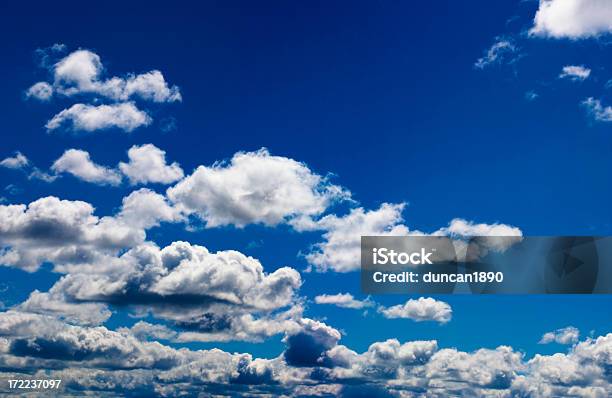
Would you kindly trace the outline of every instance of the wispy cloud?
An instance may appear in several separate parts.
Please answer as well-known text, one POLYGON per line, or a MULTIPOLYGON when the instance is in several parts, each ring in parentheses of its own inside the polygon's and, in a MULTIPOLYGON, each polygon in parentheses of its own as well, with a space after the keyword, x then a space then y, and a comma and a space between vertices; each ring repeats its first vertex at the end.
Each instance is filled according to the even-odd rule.
POLYGON ((558 78, 566 78, 575 81, 583 81, 590 77, 591 69, 584 66, 576 65, 569 65, 563 67, 561 72, 558 78))
POLYGON ((587 112, 594 120, 602 122, 612 122, 612 106, 604 106, 599 99, 597 99, 590 97, 586 99, 580 104, 587 110, 587 112))
POLYGON ((355 309, 362 309, 368 307, 372 307, 376 304, 368 298, 364 300, 358 300, 354 298, 351 294, 347 293, 341 293, 337 294, 330 295, 326 294, 315 296, 315 303, 320 304, 325 304, 334 305, 338 307, 344 308, 355 309))
POLYGON ((477 60, 473 66, 478 69, 483 69, 492 65, 506 63, 513 63, 520 58, 520 50, 515 43, 513 39, 502 37, 497 37, 493 45, 485 51, 485 55, 477 60))

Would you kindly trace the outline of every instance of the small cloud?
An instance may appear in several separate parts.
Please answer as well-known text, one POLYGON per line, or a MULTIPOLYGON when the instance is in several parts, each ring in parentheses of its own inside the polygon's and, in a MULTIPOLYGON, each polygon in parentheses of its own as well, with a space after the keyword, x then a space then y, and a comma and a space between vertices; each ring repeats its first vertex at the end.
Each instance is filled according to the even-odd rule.
POLYGON ((183 178, 184 174, 183 170, 177 162, 168 164, 166 160, 166 152, 158 148, 152 144, 139 145, 132 146, 128 152, 129 163, 120 162, 118 167, 133 185, 138 184, 155 183, 168 184, 174 182, 183 178))
POLYGON ((498 37, 493 45, 486 51, 484 56, 478 59, 474 65, 475 68, 482 69, 495 64, 508 63, 508 64, 516 62, 520 58, 519 49, 511 38, 498 37))
POLYGON ((263 247, 264 242, 260 239, 261 240, 256 240, 252 241, 247 244, 246 249, 254 249, 258 248, 263 247))
POLYGON ((161 120, 160 119, 159 126, 160 130, 164 133, 168 133, 177 130, 177 123, 175 118, 173 117, 167 117, 161 120))
POLYGON ((88 152, 82 150, 72 149, 64 151, 63 155, 54 162, 50 169, 57 173, 68 173, 82 180, 93 183, 105 185, 119 185, 122 179, 121 174, 117 171, 97 164, 92 161, 88 152))
POLYGON ((0 162, 0 166, 16 170, 20 170, 27 174, 29 179, 36 179, 41 180, 46 182, 50 182, 54 181, 57 177, 56 175, 52 175, 42 171, 36 167, 30 162, 28 158, 19 151, 15 151, 15 156, 11 157, 5 159, 0 162))
POLYGON ((67 47, 61 43, 56 43, 48 47, 35 49, 35 55, 39 58, 39 65, 43 68, 48 68, 53 65, 57 61, 57 57, 62 53, 64 53, 67 47))
POLYGON ((29 173, 28 178, 31 179, 35 179, 43 181, 48 183, 52 182, 56 180, 58 176, 54 174, 50 174, 43 171, 36 167, 33 167, 31 172, 29 173))
POLYGON ((50 100, 53 94, 53 87, 49 84, 45 82, 37 82, 26 91, 26 96, 29 98, 33 98, 37 99, 41 101, 46 101, 50 100))
POLYGON ((573 344, 577 342, 579 338, 580 333, 578 329, 574 327, 570 326, 565 328, 558 329, 554 331, 545 333, 540 340, 538 344, 547 344, 551 343, 564 344, 573 344))
POLYGON ((406 303, 386 308, 382 306, 377 310, 386 318, 392 319, 397 318, 411 319, 417 322, 426 321, 435 321, 439 323, 446 323, 450 321, 452 316, 452 308, 445 302, 436 300, 432 298, 427 298, 421 297, 418 300, 410 299, 406 303))
POLYGON ((23 192, 23 190, 17 186, 13 184, 10 184, 6 186, 4 190, 11 195, 17 195, 23 192))
POLYGON ((536 91, 530 90, 526 92, 524 96, 527 101, 531 102, 537 99, 539 96, 540 95, 535 92, 536 91))
POLYGON ((584 81, 589 77, 591 73, 591 69, 584 66, 574 65, 563 66, 561 74, 560 72, 559 78, 563 79, 564 77, 573 81, 584 81))
POLYGON ((602 122, 612 122, 612 107, 602 105, 601 101, 592 97, 585 99, 581 104, 587 111, 587 112, 594 120, 602 122))
POLYGON ((132 132, 136 128, 149 125, 152 120, 147 113, 138 109, 133 102, 127 102, 118 104, 104 105, 89 105, 80 103, 63 110, 46 123, 46 127, 48 131, 56 130, 62 126, 67 125, 70 130, 77 131, 93 132, 94 131, 115 128, 128 132, 132 132))
POLYGON ((358 300, 354 298, 351 294, 347 293, 339 293, 341 294, 329 295, 325 294, 316 296, 315 299, 315 303, 320 304, 325 304, 334 305, 338 307, 344 308, 355 309, 361 309, 369 307, 373 307, 375 303, 369 299, 369 297, 364 300, 358 300))
POLYGON ((26 156, 21 153, 20 151, 16 151, 14 157, 8 157, 1 161, 0 162, 0 166, 12 169, 21 169, 26 167, 29 165, 29 161, 26 156))

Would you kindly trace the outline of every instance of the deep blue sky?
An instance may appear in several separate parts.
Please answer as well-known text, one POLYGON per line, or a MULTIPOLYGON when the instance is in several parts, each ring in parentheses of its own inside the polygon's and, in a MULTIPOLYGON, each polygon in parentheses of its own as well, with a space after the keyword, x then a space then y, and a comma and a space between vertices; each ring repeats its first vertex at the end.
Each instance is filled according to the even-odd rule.
MULTIPOLYGON (((189 172, 197 166, 228 158, 237 151, 267 147, 273 153, 302 161, 320 174, 335 173, 334 181, 350 189, 365 208, 376 208, 382 202, 409 202, 404 215, 408 226, 425 231, 436 230, 457 216, 479 222, 502 222, 520 227, 526 235, 608 235, 612 233, 611 179, 612 124, 592 122, 578 103, 588 96, 606 99, 605 82, 612 77, 608 47, 596 41, 571 42, 524 38, 519 34, 530 26, 537 2, 446 1, 442 2, 372 1, 330 2, 207 2, 179 6, 105 2, 83 14, 80 4, 42 4, 34 8, 0 4, 0 31, 3 53, 0 104, 3 136, 0 158, 20 149, 39 167, 46 168, 67 148, 87 149, 98 163, 112 165, 125 158, 125 151, 134 144, 155 143, 189 172), (69 104, 59 101, 43 104, 23 100, 24 90, 48 75, 36 65, 35 49, 63 42, 69 49, 86 48, 99 53, 110 75, 159 69, 170 83, 180 86, 184 102, 152 108, 156 123, 128 134, 113 132, 76 137, 67 133, 47 134, 43 127, 49 116, 69 104), (473 65, 498 35, 517 35, 524 56, 515 64, 476 70, 473 65), (579 84, 556 79, 563 65, 586 64, 593 70, 592 78, 579 84), (178 129, 163 134, 158 121, 173 117, 178 129), (529 89, 540 94, 534 102, 524 100, 529 89)), ((437 338, 441 345, 470 349, 508 344, 531 353, 557 349, 536 344, 543 332, 572 324, 585 334, 606 332, 612 320, 610 297, 442 297, 454 308, 453 320, 447 325, 390 320, 371 314, 365 320, 358 311, 311 305, 308 314, 347 332, 342 342, 359 351, 382 338, 437 338)), ((287 264, 303 270, 306 261, 296 254, 318 240, 318 234, 297 234, 284 227, 273 230, 256 226, 240 230, 227 228, 190 233, 177 226, 168 226, 148 234, 160 244, 183 238, 216 250, 234 248, 261 259, 268 270, 287 264), (247 248, 254 239, 264 242, 260 248, 247 248)), ((21 174, 1 169, 2 188, 13 183, 21 192, 0 194, 13 203, 25 203, 47 194, 92 202, 101 214, 110 214, 130 191, 129 187, 105 188, 64 177, 53 184, 26 180, 21 174)), ((14 305, 25 298, 33 286, 45 291, 58 276, 43 271, 32 275, 2 268, 0 274, 11 286, 1 300, 14 305)), ((344 275, 304 274, 303 295, 346 292, 359 296, 358 273, 344 275)), ((259 345, 236 343, 221 346, 267 356, 276 355, 282 348, 275 340, 259 345)), ((376 297, 387 304, 405 302, 405 297, 376 297)), ((135 321, 120 313, 110 321, 118 324, 135 321)))

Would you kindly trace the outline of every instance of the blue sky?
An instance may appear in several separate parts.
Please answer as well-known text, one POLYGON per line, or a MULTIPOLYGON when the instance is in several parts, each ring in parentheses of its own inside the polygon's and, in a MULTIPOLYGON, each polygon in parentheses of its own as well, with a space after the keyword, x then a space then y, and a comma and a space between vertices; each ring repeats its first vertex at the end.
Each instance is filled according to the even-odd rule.
MULTIPOLYGON (((161 4, 122 4, 120 13, 111 3, 85 10, 82 5, 43 5, 32 11, 13 4, 0 6, 0 23, 5 59, 0 65, 4 85, 0 97, 3 137, 0 158, 10 158, 18 151, 30 161, 26 167, 0 167, 2 205, 26 204, 47 196, 90 203, 99 217, 120 214, 123 199, 142 186, 167 198, 170 206, 186 205, 165 192, 185 180, 131 184, 116 165, 128 161, 128 149, 150 143, 164 151, 166 163, 179 162, 186 180, 199 165, 228 167, 234 154, 267 148, 271 155, 298 162, 324 181, 317 189, 337 185, 351 192, 352 200, 332 199, 319 212, 288 212, 275 222, 228 222, 211 228, 211 208, 185 210, 184 219, 144 228, 147 241, 163 247, 180 240, 207 247, 211 251, 236 250, 259 260, 268 274, 286 265, 298 271, 302 282, 290 306, 304 305, 304 317, 320 321, 342 332, 342 344, 361 354, 374 342, 395 338, 403 341, 436 340, 439 346, 468 352, 508 345, 527 356, 569 351, 565 345, 538 343, 544 333, 571 326, 580 330, 581 339, 608 334, 612 318, 610 296, 436 296, 452 308, 451 322, 387 318, 376 308, 398 305, 418 297, 372 296, 377 305, 356 310, 315 303, 315 296, 349 293, 360 301, 359 272, 317 272, 308 256, 331 227, 300 230, 289 221, 304 213, 316 222, 326 216, 344 217, 358 207, 373 212, 384 203, 403 204, 403 221, 388 224, 431 233, 459 218, 475 224, 515 226, 525 235, 608 235, 612 233, 611 145, 612 100, 607 83, 612 77, 608 30, 595 25, 593 35, 587 17, 581 29, 556 38, 556 33, 530 35, 539 2, 390 2, 211 2, 184 7, 161 4), (122 128, 96 128, 86 133, 66 123, 54 130, 44 127, 53 116, 77 103, 98 106, 120 102, 97 92, 83 90, 76 95, 61 93, 53 80, 56 64, 78 50, 87 50, 101 58, 100 80, 159 70, 169 87, 177 86, 182 100, 150 101, 136 94, 128 99, 152 120, 128 133, 122 128), (86 151, 94 163, 120 176, 121 184, 88 182, 52 165, 70 148, 86 151), (38 100, 26 91, 38 81, 49 82, 55 89, 52 99, 38 100), (560 76, 566 65, 590 70, 586 78, 576 75, 560 76), (57 177, 51 182, 29 177, 34 168, 57 177), (497 57, 486 58, 496 43, 505 43, 497 57), (56 43, 64 44, 61 50, 50 49, 56 43)), ((36 289, 46 293, 63 275, 48 258, 32 273, 13 266, 0 267, 0 300, 6 309, 15 309, 36 289)), ((254 357, 274 358, 284 354, 287 330, 258 341, 164 341, 168 346, 252 353, 254 357)), ((181 332, 181 326, 153 313, 138 319, 130 305, 105 304, 114 313, 102 324, 111 331, 143 320, 181 332)), ((12 247, 11 236, 0 237, 4 249, 12 247)))

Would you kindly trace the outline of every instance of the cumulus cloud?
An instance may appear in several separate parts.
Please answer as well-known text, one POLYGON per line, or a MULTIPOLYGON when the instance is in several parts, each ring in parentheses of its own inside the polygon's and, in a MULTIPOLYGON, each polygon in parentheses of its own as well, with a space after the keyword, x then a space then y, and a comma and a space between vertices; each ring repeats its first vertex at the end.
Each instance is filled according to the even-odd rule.
POLYGON ((44 315, 48 316, 52 315, 67 322, 85 325, 98 325, 106 321, 112 315, 105 304, 93 303, 68 303, 55 295, 35 290, 30 295, 27 300, 20 304, 16 307, 19 311, 44 315))
POLYGON ((529 33, 533 36, 554 38, 556 39, 565 38, 574 40, 595 37, 605 34, 609 34, 612 30, 612 4, 606 0, 540 0, 539 7, 534 18, 534 24, 529 33))
POLYGON ((88 182, 105 185, 117 185, 121 183, 121 175, 113 169, 96 164, 91 160, 88 152, 82 150, 72 149, 64 151, 63 155, 54 162, 50 169, 56 173, 68 173, 78 178, 88 182))
POLYGON ((492 46, 486 51, 484 56, 480 58, 475 62, 474 67, 478 69, 483 69, 492 65, 504 63, 513 63, 518 59, 520 50, 511 38, 498 37, 492 46))
POLYGON ((129 179, 130 183, 135 184, 157 183, 168 184, 174 182, 183 178, 183 171, 178 163, 167 164, 164 151, 151 144, 146 144, 141 146, 135 145, 129 149, 128 153, 129 163, 119 162, 119 168, 124 175, 129 179))
MULTIPOLYGON (((367 211, 360 207, 352 209, 347 215, 339 216, 333 214, 325 216, 315 221, 311 219, 298 219, 291 223, 298 230, 323 230, 324 241, 314 245, 310 252, 306 254, 306 259, 315 270, 323 272, 331 270, 337 272, 350 272, 359 269, 361 256, 360 248, 361 236, 423 236, 428 235, 418 230, 411 231, 403 224, 402 211, 406 205, 384 203, 376 210, 367 211)), ((503 224, 478 224, 462 219, 453 219, 448 226, 429 234, 435 236, 450 236, 460 253, 465 253, 468 240, 481 246, 481 255, 484 250, 491 250, 503 251, 522 239, 522 232, 518 228, 503 224), (481 237, 475 240, 471 237, 481 237)))
MULTIPOLYGON (((161 249, 150 243, 134 247, 117 257, 106 256, 98 258, 87 264, 67 265, 58 269, 67 273, 50 289, 49 294, 56 300, 71 304, 86 303, 95 303, 133 308, 136 312, 151 313, 158 318, 169 321, 186 332, 177 335, 177 340, 215 341, 240 340, 256 341, 271 335, 285 332, 296 327, 296 320, 301 318, 301 308, 296 305, 296 292, 302 282, 298 272, 287 266, 266 274, 260 262, 237 251, 224 251, 212 253, 202 246, 192 245, 186 242, 175 242, 161 249), (286 312, 277 311, 290 305, 295 306, 286 312)), ((126 214, 121 213, 116 217, 121 220, 126 214)))
POLYGON ((458 259, 468 261, 476 261, 485 256, 491 251, 496 252, 504 252, 515 244, 522 241, 522 231, 518 228, 510 225, 498 223, 491 224, 477 223, 458 218, 452 220, 447 227, 440 228, 431 235, 448 236, 452 239, 456 255, 458 259))
POLYGON ((596 397, 609 396, 612 391, 612 387, 607 376, 607 371, 612 363, 610 352, 612 352, 612 333, 595 339, 589 338, 574 345, 568 353, 557 353, 549 356, 537 354, 526 363, 526 371, 524 375, 518 376, 513 382, 510 388, 518 394, 536 397, 561 396, 596 397))
POLYGON ((425 366, 425 376, 430 379, 430 389, 440 393, 452 391, 462 391, 463 395, 486 396, 482 389, 503 390, 509 389, 513 380, 522 368, 522 354, 507 346, 501 346, 493 350, 489 349, 479 349, 472 353, 462 352, 455 349, 443 349, 438 351, 433 355, 425 366))
POLYGON ((313 172, 304 164, 289 158, 271 155, 265 148, 255 152, 240 152, 235 154, 229 162, 216 163, 210 167, 200 166, 192 173, 166 192, 168 197, 186 212, 194 214, 203 220, 208 228, 226 225, 242 227, 248 224, 259 223, 271 226, 300 217, 307 217, 321 214, 333 201, 347 198, 349 194, 341 188, 328 182, 325 178, 313 172))
POLYGON ((284 340, 287 347, 284 353, 284 358, 288 365, 299 367, 312 367, 322 365, 325 359, 324 354, 338 343, 341 337, 339 331, 321 322, 304 319, 300 328, 297 332, 287 335, 284 340))
POLYGON ((539 342, 541 344, 548 344, 554 342, 560 344, 573 344, 577 342, 579 338, 580 333, 578 329, 572 326, 564 328, 555 330, 555 331, 545 333, 542 337, 539 342))
POLYGON ((452 316, 452 308, 445 302, 436 300, 432 298, 427 298, 421 297, 418 299, 410 299, 404 304, 392 306, 387 308, 383 307, 379 307, 379 312, 385 317, 390 319, 399 318, 410 319, 418 322, 425 321, 434 321, 440 323, 446 323, 450 321, 452 316))
POLYGON ((586 110, 589 115, 596 121, 605 122, 612 122, 612 106, 604 106, 599 99, 597 99, 590 97, 581 102, 581 104, 586 110))
POLYGON ((563 67, 559 78, 565 78, 569 79, 573 81, 584 81, 589 77, 591 73, 591 69, 584 66, 574 65, 569 65, 563 67))
POLYGON ((504 224, 496 223, 492 224, 476 223, 459 218, 451 220, 448 227, 442 228, 435 233, 454 237, 522 237, 522 231, 516 227, 504 224))
MULTIPOLYGON (((122 182, 124 174, 132 185, 139 184, 156 183, 167 184, 183 178, 183 171, 178 163, 167 164, 164 151, 151 144, 145 144, 140 146, 134 145, 128 151, 129 162, 120 162, 116 168, 107 167, 94 163, 87 151, 76 149, 68 149, 53 164, 51 169, 55 174, 51 175, 36 169, 37 176, 42 179, 49 180, 44 176, 49 176, 52 180, 62 173, 68 173, 84 181, 97 184, 117 186, 122 182)), ((5 158, 7 167, 11 167, 18 161, 25 162, 23 167, 28 164, 27 159, 17 152, 16 158, 5 158)))
POLYGON ((183 220, 182 214, 174 207, 170 205, 164 196, 145 188, 134 191, 122 199, 122 205, 121 210, 118 215, 118 219, 122 222, 128 225, 139 228, 146 229, 160 225, 160 222, 177 222, 183 220))
POLYGON ((152 120, 147 113, 138 109, 133 102, 125 102, 116 104, 90 105, 81 103, 72 105, 70 108, 64 109, 47 122, 45 126, 49 132, 66 125, 73 131, 80 131, 91 132, 106 129, 115 128, 130 132, 139 127, 146 126, 150 124, 152 120))
POLYGON ((51 317, 11 310, 0 313, 0 373, 4 377, 58 378, 63 380, 61 392, 65 395, 89 392, 99 395, 154 395, 169 396, 207 394, 297 396, 304 393, 326 396, 351 396, 357 392, 367 392, 368 396, 482 396, 489 397, 526 396, 540 398, 555 396, 607 397, 612 390, 607 371, 611 364, 612 334, 579 342, 566 353, 547 355, 537 354, 529 360, 509 346, 500 346, 494 349, 483 348, 468 352, 452 348, 441 348, 435 340, 400 341, 396 339, 374 342, 362 354, 340 344, 341 335, 337 330, 323 323, 308 319, 301 320, 297 329, 287 333, 284 339, 285 349, 278 357, 270 359, 256 358, 247 353, 228 353, 218 349, 207 350, 177 349, 148 339, 153 336, 172 337, 163 326, 140 322, 130 328, 121 328, 115 331, 102 327, 71 325, 51 317))
POLYGON ((25 155, 18 151, 16 151, 14 156, 5 158, 0 162, 0 166, 12 169, 21 169, 29 165, 29 161, 25 155))
POLYGON ((322 229, 326 231, 323 235, 324 241, 315 245, 312 251, 306 255, 307 261, 319 271, 332 270, 338 272, 349 272, 358 269, 360 265, 360 240, 362 235, 395 236, 407 235, 409 231, 407 227, 401 224, 404 204, 393 204, 383 203, 378 210, 367 211, 362 208, 352 209, 349 214, 341 217, 334 215, 328 215, 308 226, 312 229, 322 229))
POLYGON ((347 293, 341 293, 337 294, 331 295, 326 294, 315 296, 315 303, 320 304, 325 304, 334 305, 342 308, 357 309, 362 309, 367 307, 371 307, 375 305, 368 297, 364 300, 358 300, 354 298, 351 294, 347 293))
POLYGON ((137 96, 144 100, 156 102, 174 102, 183 100, 178 86, 169 86, 160 71, 156 70, 137 75, 129 74, 124 77, 112 77, 108 79, 102 79, 104 68, 99 55, 89 50, 77 50, 64 57, 52 67, 54 79, 52 83, 42 82, 37 83, 28 90, 28 95, 39 99, 48 100, 54 92, 66 96, 89 94, 101 96, 116 101, 126 101, 137 96))
POLYGON ((145 229, 162 221, 175 222, 180 218, 175 211, 171 209, 162 196, 142 189, 125 198, 123 209, 115 216, 96 217, 92 204, 81 201, 62 200, 52 196, 42 198, 27 204, 16 204, 0 205, 0 264, 17 267, 29 271, 35 271, 44 262, 52 262, 56 270, 81 264, 91 264, 97 261, 111 263, 113 260, 104 256, 113 256, 123 249, 131 248, 143 243, 146 236, 145 229))

